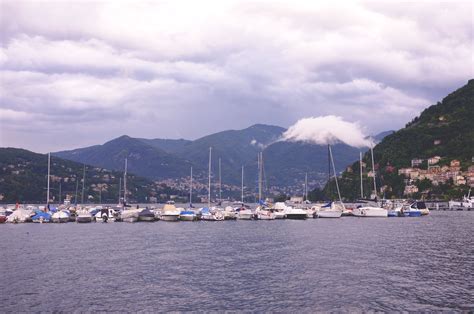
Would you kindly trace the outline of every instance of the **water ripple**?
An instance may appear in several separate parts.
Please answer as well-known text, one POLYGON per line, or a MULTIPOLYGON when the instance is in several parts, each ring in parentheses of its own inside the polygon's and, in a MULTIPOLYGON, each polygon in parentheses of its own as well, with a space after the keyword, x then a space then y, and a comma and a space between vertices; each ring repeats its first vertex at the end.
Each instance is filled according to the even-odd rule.
POLYGON ((0 286, 3 296, 2 311, 139 311, 271 311, 280 312, 349 311, 354 312, 379 311, 474 311, 474 258, 473 233, 474 212, 433 212, 430 216, 421 218, 368 219, 346 218, 332 220, 284 221, 261 222, 249 221, 223 222, 169 223, 53 224, 49 225, 27 224, 0 226, 2 256, 1 261, 2 276, 0 286))

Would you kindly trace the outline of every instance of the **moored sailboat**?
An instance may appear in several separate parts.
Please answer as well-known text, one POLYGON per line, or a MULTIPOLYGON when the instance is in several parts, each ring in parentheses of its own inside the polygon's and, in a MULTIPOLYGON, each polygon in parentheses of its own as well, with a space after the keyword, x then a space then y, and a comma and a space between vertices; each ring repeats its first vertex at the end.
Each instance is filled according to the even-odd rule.
MULTIPOLYGON (((370 205, 364 206, 357 206, 359 207, 353 209, 353 215, 357 217, 388 217, 388 210, 379 206, 376 201, 372 201, 370 205)), ((373 147, 371 147, 371 156, 373 176, 374 192, 375 199, 377 199, 376 175, 373 151, 373 147)))

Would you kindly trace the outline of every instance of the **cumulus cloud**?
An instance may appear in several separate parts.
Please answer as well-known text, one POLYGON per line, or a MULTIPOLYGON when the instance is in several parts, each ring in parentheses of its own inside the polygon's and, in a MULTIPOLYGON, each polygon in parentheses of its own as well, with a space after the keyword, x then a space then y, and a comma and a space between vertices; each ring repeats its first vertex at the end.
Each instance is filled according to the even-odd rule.
POLYGON ((14 145, 20 141, 24 147, 42 151, 56 150, 100 143, 121 134, 143 137, 195 138, 209 133, 231 128, 243 128, 255 123, 277 124, 285 127, 304 117, 334 115, 349 121, 361 121, 370 133, 399 128, 428 106, 472 78, 472 2, 424 3, 415 4, 360 2, 326 4, 316 1, 275 2, 271 1, 127 1, 23 1, 3 0, 0 14, 0 146, 14 145), (35 126, 37 132, 31 135, 25 125, 35 126), (57 133, 46 136, 52 132, 48 124, 54 122, 57 133), (75 128, 74 139, 63 131, 75 128))
POLYGON ((362 128, 358 123, 345 121, 341 117, 335 116, 322 116, 320 117, 312 117, 300 119, 283 134, 282 139, 288 141, 301 141, 321 145, 341 143, 356 147, 368 147, 372 145, 372 141, 365 135, 362 128))

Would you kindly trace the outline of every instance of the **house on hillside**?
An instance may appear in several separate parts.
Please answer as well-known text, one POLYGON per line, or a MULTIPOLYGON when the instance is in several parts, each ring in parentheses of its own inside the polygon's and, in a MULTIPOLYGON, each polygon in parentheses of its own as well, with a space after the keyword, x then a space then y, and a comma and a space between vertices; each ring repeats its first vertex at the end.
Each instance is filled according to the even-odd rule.
POLYGON ((465 177, 461 175, 457 175, 454 179, 454 184, 457 185, 466 185, 467 183, 467 181, 465 177))
POLYGON ((404 195, 410 195, 414 193, 417 193, 419 190, 417 186, 415 185, 406 185, 404 191, 404 195))
POLYGON ((429 166, 428 168, 428 172, 431 173, 440 173, 441 171, 441 167, 437 165, 435 166, 429 166))
POLYGON ((456 160, 452 160, 450 163, 450 166, 453 167, 460 167, 460 161, 455 159, 456 160))
POLYGON ((432 165, 436 165, 441 159, 441 157, 439 156, 435 156, 428 159, 428 166, 432 165))
POLYGON ((416 159, 412 159, 411 162, 411 167, 416 167, 420 166, 423 162, 423 159, 414 158, 416 159))

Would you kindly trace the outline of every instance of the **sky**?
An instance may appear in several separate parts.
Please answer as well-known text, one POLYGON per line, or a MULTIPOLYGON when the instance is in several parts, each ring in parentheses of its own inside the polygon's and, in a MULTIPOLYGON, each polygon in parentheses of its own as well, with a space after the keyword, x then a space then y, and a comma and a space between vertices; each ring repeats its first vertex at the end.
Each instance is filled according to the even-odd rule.
POLYGON ((329 116, 356 124, 367 134, 401 128, 427 107, 463 85, 473 76, 473 1, 419 2, 375 1, 371 2, 273 1, 183 1, 179 0, 163 1, 15 1, 0 0, 0 147, 20 147, 39 152, 56 151, 100 144, 124 134, 135 137, 195 139, 211 133, 229 129, 240 129, 259 123, 290 127, 302 119, 329 116))

